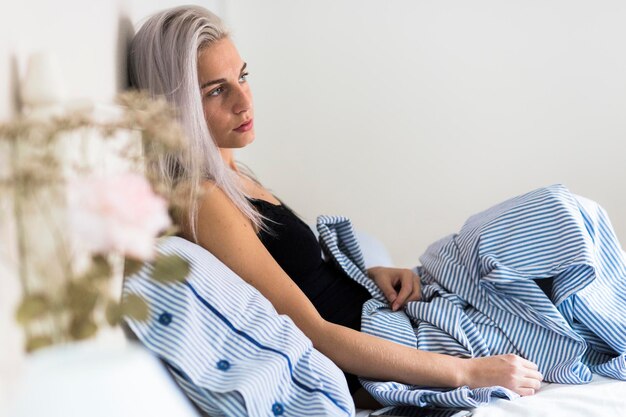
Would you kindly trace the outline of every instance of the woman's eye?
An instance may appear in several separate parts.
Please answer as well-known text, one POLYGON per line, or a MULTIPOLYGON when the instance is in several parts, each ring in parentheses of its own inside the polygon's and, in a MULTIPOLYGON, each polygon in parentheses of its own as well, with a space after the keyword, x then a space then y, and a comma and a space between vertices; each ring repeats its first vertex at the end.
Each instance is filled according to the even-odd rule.
POLYGON ((247 72, 242 74, 241 75, 239 79, 239 82, 242 83, 247 81, 247 77, 249 76, 249 72, 248 74, 247 72))
POLYGON ((213 97, 218 96, 224 91, 224 88, 220 86, 208 92, 207 96, 213 97))

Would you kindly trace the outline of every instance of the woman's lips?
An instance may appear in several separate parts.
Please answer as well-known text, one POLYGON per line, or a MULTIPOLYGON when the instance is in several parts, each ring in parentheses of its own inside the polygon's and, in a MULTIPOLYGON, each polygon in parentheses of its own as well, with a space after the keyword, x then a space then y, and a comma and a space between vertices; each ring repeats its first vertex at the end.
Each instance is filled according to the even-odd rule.
POLYGON ((250 130, 253 126, 253 119, 250 119, 248 122, 244 123, 237 128, 233 129, 237 132, 238 132, 242 133, 250 130))

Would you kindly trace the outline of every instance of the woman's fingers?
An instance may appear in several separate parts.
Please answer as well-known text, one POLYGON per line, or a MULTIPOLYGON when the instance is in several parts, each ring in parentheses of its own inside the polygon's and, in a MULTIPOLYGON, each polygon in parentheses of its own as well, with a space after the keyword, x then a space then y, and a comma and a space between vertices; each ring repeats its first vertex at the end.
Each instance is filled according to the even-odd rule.
POLYGON ((538 370, 537 364, 522 358, 519 358, 525 372, 525 378, 526 386, 532 388, 536 391, 541 387, 541 381, 543 380, 543 376, 538 370))
POLYGON ((541 381, 535 378, 525 378, 522 383, 523 384, 522 386, 526 388, 531 388, 535 390, 539 390, 541 386, 541 381))
POLYGON ((514 379, 516 382, 516 386, 512 389, 522 396, 527 395, 533 395, 536 391, 540 389, 543 378, 542 374, 538 370, 538 366, 534 363, 516 355, 507 355, 517 370, 514 379))
POLYGON ((404 301, 399 307, 404 307, 407 302, 413 301, 417 301, 421 299, 421 286, 419 277, 410 270, 406 270, 405 274, 403 277, 403 288, 404 286, 404 278, 408 283, 410 279, 411 292, 408 295, 404 301))
POLYGON ((533 378, 525 378, 520 381, 518 388, 513 390, 522 396, 534 395, 541 387, 541 383, 539 379, 533 378))
POLYGON ((543 376, 539 371, 535 370, 530 370, 530 371, 527 375, 527 377, 540 382, 543 381, 543 376))
POLYGON ((373 267, 366 270, 367 274, 376 284, 383 293, 391 305, 394 302, 398 296, 398 293, 395 287, 397 280, 398 279, 394 279, 393 269, 389 268, 381 267, 373 267))
POLYGON ((408 297, 412 294, 413 290, 413 279, 411 274, 403 273, 400 279, 401 284, 401 288, 396 299, 392 305, 392 310, 395 311, 399 308, 405 305, 408 297))
POLYGON ((517 383, 513 390, 522 396, 534 395, 540 388, 543 377, 541 373, 537 370, 538 366, 534 363, 520 357, 516 356, 515 361, 519 367, 518 370, 521 371, 517 379, 517 383))
POLYGON ((421 299, 421 291, 420 278, 411 270, 398 268, 376 267, 370 267, 367 271, 368 276, 376 283, 391 305, 391 309, 395 311, 404 306, 409 301, 415 301, 421 299))
POLYGON ((382 281, 378 283, 377 284, 389 302, 392 303, 397 299, 398 295, 391 282, 387 281, 382 281))
POLYGON ((541 386, 541 381, 543 380, 543 376, 538 371, 534 370, 529 370, 525 378, 522 379, 521 385, 523 389, 530 388, 535 392, 539 390, 541 386))
POLYGON ((415 275, 413 275, 413 290, 410 296, 408 297, 407 302, 410 301, 416 301, 421 300, 422 291, 421 290, 421 284, 419 276, 415 275))

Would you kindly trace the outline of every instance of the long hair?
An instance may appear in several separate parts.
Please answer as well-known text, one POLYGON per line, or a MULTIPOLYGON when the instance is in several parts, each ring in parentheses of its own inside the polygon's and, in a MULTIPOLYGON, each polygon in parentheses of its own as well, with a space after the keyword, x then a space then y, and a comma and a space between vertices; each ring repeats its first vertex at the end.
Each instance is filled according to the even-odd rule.
POLYGON ((177 153, 156 152, 155 158, 148 168, 169 190, 184 184, 188 198, 183 220, 189 227, 193 240, 197 243, 197 225, 198 203, 195 197, 200 193, 202 180, 210 180, 222 189, 239 210, 259 228, 264 229, 263 218, 251 205, 241 187, 235 172, 224 163, 218 148, 210 133, 204 116, 198 79, 197 64, 199 51, 230 35, 220 18, 211 12, 199 6, 181 6, 162 11, 148 18, 132 40, 129 52, 129 77, 131 86, 146 91, 153 97, 162 96, 177 109, 178 119, 189 143, 177 153))

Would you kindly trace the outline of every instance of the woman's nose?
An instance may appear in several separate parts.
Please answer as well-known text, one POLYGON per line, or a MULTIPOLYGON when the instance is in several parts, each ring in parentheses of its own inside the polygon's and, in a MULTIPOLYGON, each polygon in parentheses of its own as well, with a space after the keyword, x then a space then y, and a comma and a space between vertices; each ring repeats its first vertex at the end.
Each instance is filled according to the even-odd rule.
POLYGON ((236 93, 234 98, 233 111, 237 114, 250 110, 252 107, 252 99, 249 87, 245 84, 237 86, 236 93))

